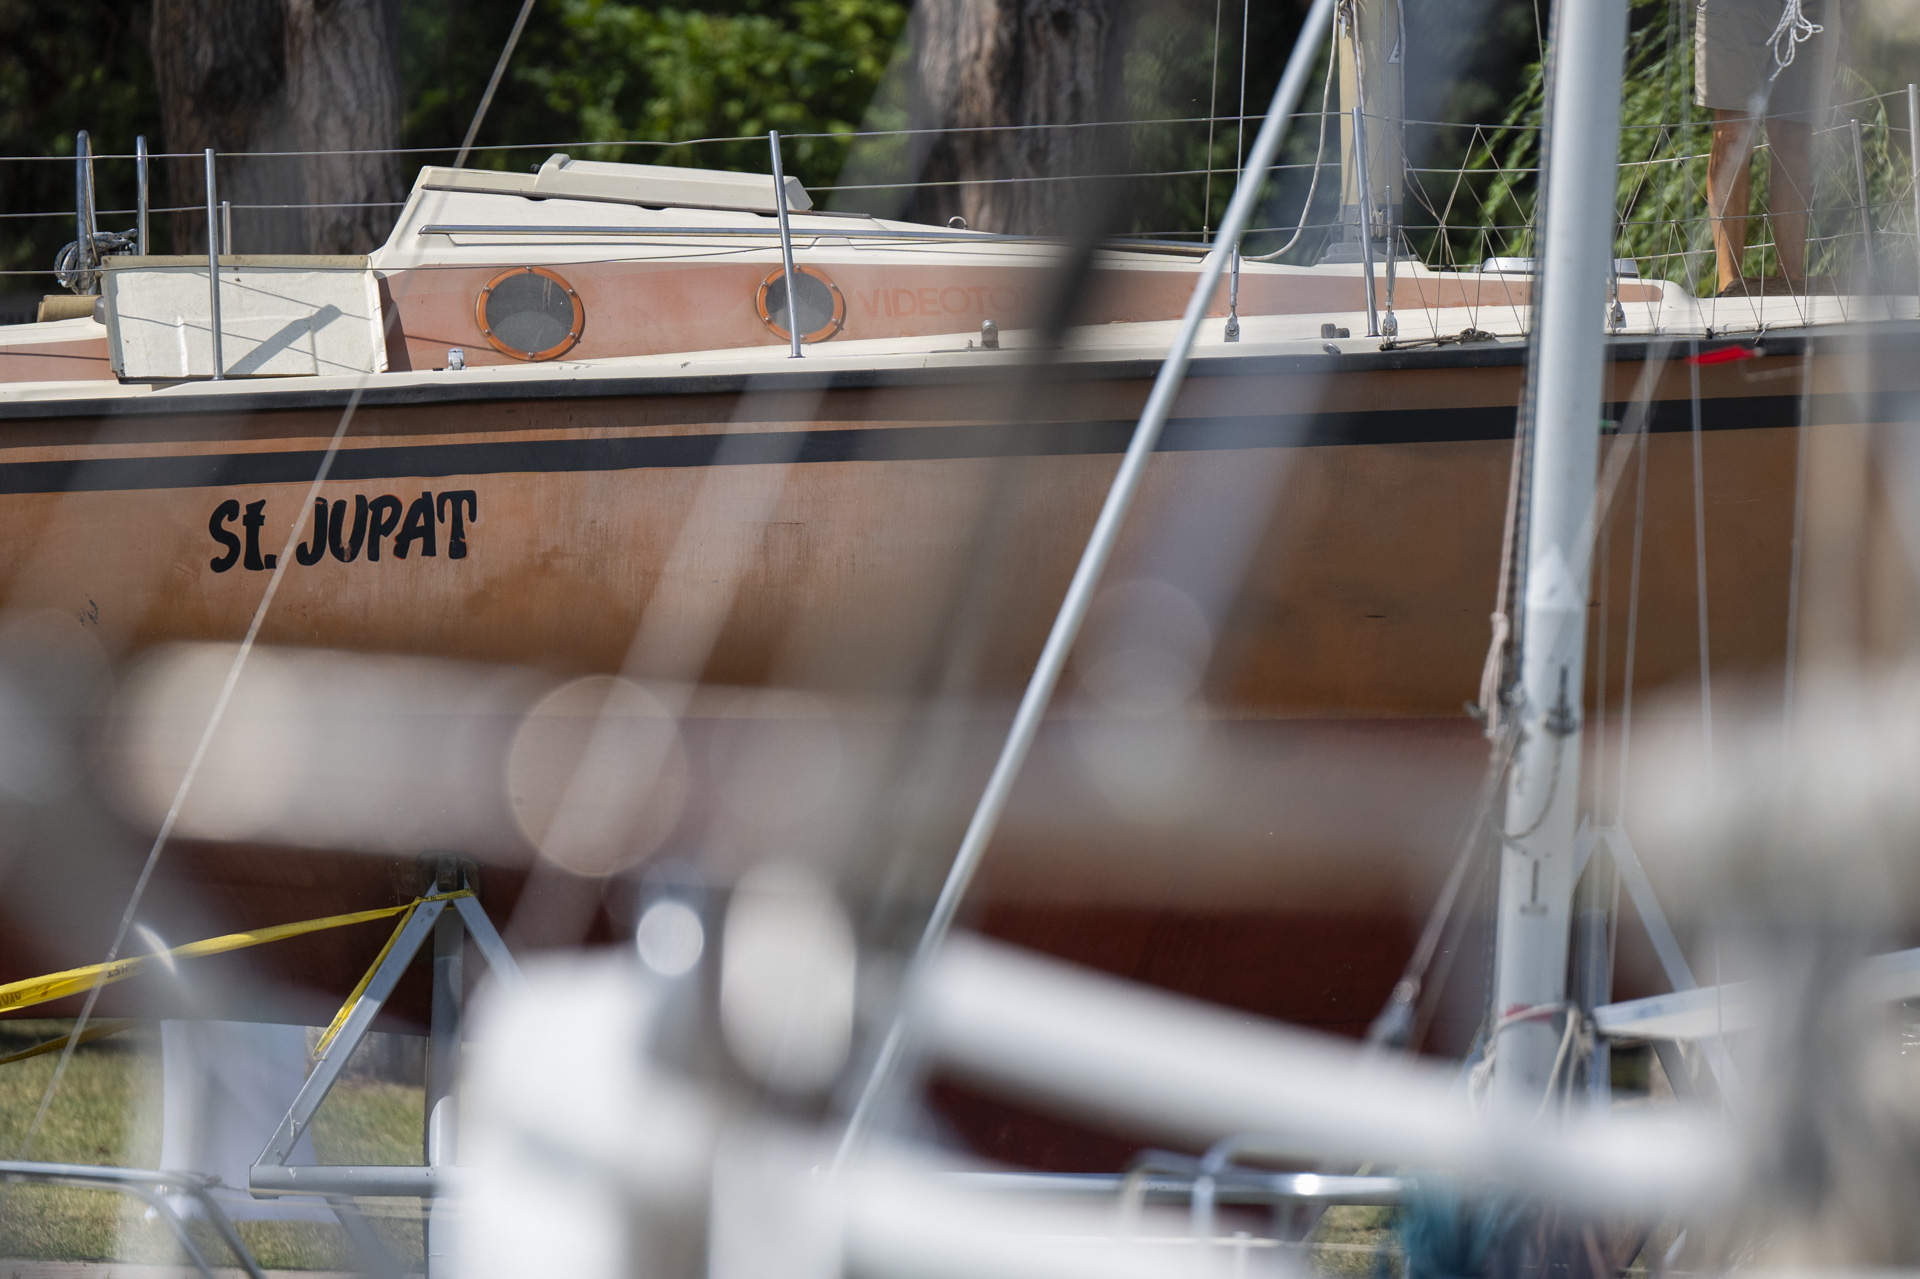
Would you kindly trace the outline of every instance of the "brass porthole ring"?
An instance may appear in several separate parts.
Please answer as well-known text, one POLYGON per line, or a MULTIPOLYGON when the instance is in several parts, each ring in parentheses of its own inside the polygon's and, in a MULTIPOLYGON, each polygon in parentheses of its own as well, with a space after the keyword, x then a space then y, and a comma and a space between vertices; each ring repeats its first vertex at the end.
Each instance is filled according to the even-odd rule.
MULTIPOLYGON (((810 266, 795 266, 795 291, 799 296, 801 339, 804 343, 814 343, 833 338, 845 325, 846 305, 842 293, 825 273, 810 266)), ((762 322, 782 341, 791 340, 787 320, 785 272, 783 267, 774 269, 759 284, 755 299, 756 313, 762 322)))
POLYGON ((535 362, 554 359, 572 349, 584 331, 585 307, 575 289, 557 273, 544 267, 526 266, 503 271, 484 284, 476 300, 476 319, 483 336, 498 351, 512 359, 535 362))

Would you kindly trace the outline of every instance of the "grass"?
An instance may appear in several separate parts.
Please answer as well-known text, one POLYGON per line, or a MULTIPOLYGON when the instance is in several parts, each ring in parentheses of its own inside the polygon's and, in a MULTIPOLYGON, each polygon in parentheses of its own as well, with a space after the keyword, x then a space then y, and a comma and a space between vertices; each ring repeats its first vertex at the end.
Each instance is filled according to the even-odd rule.
POLYGON ((1401 1270, 1398 1258, 1399 1244, 1395 1209, 1385 1207, 1348 1205, 1328 1208, 1312 1238, 1308 1263, 1313 1273, 1345 1279, 1371 1279, 1376 1275, 1398 1276, 1401 1270), (1383 1249, 1387 1257, 1383 1269, 1383 1249))
MULTIPOLYGON (((79 1048, 27 1156, 37 1161, 156 1167, 161 1143, 161 1079, 158 1027, 149 1023, 79 1048)), ((147 1220, 144 1204, 116 1192, 24 1184, 0 1185, 0 1258, 180 1263, 184 1258, 164 1224, 147 1220)), ((423 1088, 349 1077, 338 1084, 316 1116, 312 1131, 317 1157, 324 1163, 408 1164, 421 1162, 423 1088)), ((349 1269, 356 1265, 342 1229, 330 1223, 240 1222, 239 1231, 262 1265, 271 1269, 349 1269)), ((58 1053, 0 1067, 0 1157, 13 1158, 56 1067, 58 1053)), ((404 1268, 422 1269, 423 1246, 417 1201, 363 1201, 362 1209, 404 1268)), ((0 1056, 67 1032, 71 1023, 56 1021, 0 1021, 0 1056)), ((209 1258, 222 1265, 226 1255, 210 1231, 194 1230, 209 1258)))
MULTIPOLYGON (((39 1161, 156 1167, 161 1145, 161 1079, 158 1027, 147 1024, 79 1048, 28 1156, 39 1161)), ((146 1220, 144 1205, 118 1193, 34 1185, 0 1185, 0 1258, 178 1263, 185 1259, 162 1223, 146 1220)), ((338 1085, 316 1116, 312 1131, 317 1155, 326 1164, 407 1164, 421 1161, 423 1088, 348 1076, 338 1085)), ((1382 1249, 1397 1253, 1392 1209, 1334 1206, 1322 1218, 1308 1251, 1312 1270, 1331 1279, 1370 1279, 1382 1273, 1382 1249)), ((329 1223, 241 1222, 238 1229, 259 1261, 269 1269, 354 1269, 357 1263, 340 1228, 329 1223)), ((56 1065, 57 1053, 0 1067, 0 1157, 13 1157, 56 1065)), ((369 1200, 361 1207, 396 1258, 410 1271, 423 1268, 423 1239, 417 1202, 369 1200)), ((67 1032, 70 1023, 54 1021, 0 1021, 0 1056, 67 1032)), ((226 1256, 211 1233, 196 1226, 196 1238, 216 1265, 226 1256)), ((1383 1272, 1398 1275, 1397 1256, 1389 1256, 1383 1272)))

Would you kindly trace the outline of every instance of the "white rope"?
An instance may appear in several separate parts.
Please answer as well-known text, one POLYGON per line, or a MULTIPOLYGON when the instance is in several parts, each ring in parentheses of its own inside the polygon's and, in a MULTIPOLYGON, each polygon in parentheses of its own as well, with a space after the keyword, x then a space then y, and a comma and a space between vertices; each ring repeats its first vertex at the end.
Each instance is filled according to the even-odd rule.
POLYGON ((1568 1005, 1566 1010, 1565 1025, 1560 1044, 1546 1083, 1545 1094, 1531 1122, 1537 1122, 1545 1115, 1555 1098, 1555 1090, 1563 1070, 1568 1068, 1568 1083, 1572 1077, 1569 1066, 1571 1058, 1576 1055, 1572 1051, 1577 1041, 1585 1042, 1589 1037, 1585 1032, 1585 1019, 1577 1008, 1568 1005))
POLYGON ((1825 29, 1822 25, 1814 23, 1805 17, 1803 10, 1803 0, 1785 0, 1782 17, 1768 41, 1773 53, 1775 68, 1769 78, 1769 84, 1777 79, 1780 73, 1793 63, 1799 45, 1825 29))
MULTIPOLYGON (((1505 1030, 1522 1023, 1551 1017, 1571 1010, 1565 1002, 1554 1002, 1521 1008, 1495 1020, 1485 1039, 1486 1049, 1480 1061, 1473 1066, 1468 1075, 1468 1092, 1470 1104, 1479 1109, 1483 1107, 1491 1082, 1499 1037, 1505 1030)), ((1548 1093, 1551 1097, 1552 1080, 1551 1075, 1548 1082, 1548 1093)), ((1555 1070, 1556 1075, 1560 1062, 1556 1059, 1555 1070)))

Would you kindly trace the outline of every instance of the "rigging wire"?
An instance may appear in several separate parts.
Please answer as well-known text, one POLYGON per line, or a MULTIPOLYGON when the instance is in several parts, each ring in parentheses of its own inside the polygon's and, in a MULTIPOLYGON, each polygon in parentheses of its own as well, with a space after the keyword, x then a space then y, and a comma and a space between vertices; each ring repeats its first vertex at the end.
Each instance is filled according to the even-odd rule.
MULTIPOLYGON (((1221 20, 1223 0, 1217 0, 1213 26, 1212 65, 1207 122, 1208 126, 1205 156, 1206 178, 1203 190, 1202 225, 1202 237, 1206 237, 1211 228, 1211 180, 1214 167, 1213 156, 1213 147, 1217 106, 1217 89, 1221 20)), ((1243 126, 1237 120, 1236 131, 1243 126)))
MULTIPOLYGON (((367 375, 354 387, 314 475, 303 503, 297 509, 275 566, 213 704, 204 727, 132 889, 104 963, 87 994, 34 1114, 14 1154, 16 1161, 25 1158, 45 1120, 104 987, 104 978, 122 952, 139 908, 243 672, 302 535, 307 515, 335 462, 372 373, 367 375)), ((478 129, 535 0, 526 0, 466 137, 469 145, 478 129)), ((390 339, 400 319, 397 307, 386 318, 386 338, 390 339)))
POLYGON ((1319 116, 1318 140, 1308 189, 1302 205, 1299 221, 1287 243, 1269 253, 1257 256, 1243 255, 1243 260, 1269 262, 1275 261, 1295 246, 1308 226, 1308 220, 1323 168, 1330 95, 1338 60, 1338 39, 1330 39, 1327 69, 1323 87, 1322 101, 1319 116))
MULTIPOLYGON (((353 390, 303 501, 297 509, 276 564, 219 691, 183 775, 138 876, 101 969, 91 985, 35 1113, 15 1152, 16 1161, 25 1158, 47 1115, 104 986, 109 970, 120 956, 150 881, 226 712, 233 693, 289 565, 293 563, 307 517, 335 461, 366 386, 365 378, 353 390)), ((397 309, 386 324, 390 337, 398 315, 397 309)))
POLYGON ((462 168, 505 72, 526 23, 535 4, 535 0, 525 0, 511 30, 452 167, 456 169, 462 168))
POLYGON ((1250 0, 1243 0, 1242 29, 1241 35, 1238 113, 1236 124, 1236 178, 1243 176, 1245 159, 1244 142, 1244 128, 1246 120, 1246 102, 1248 43, 1250 24, 1250 0))
POLYGON ((1489 842, 1484 837, 1492 823, 1501 787, 1505 782, 1520 735, 1511 725, 1503 728, 1493 744, 1472 815, 1462 837, 1460 850, 1445 882, 1423 926, 1420 937, 1385 1007, 1374 1019, 1363 1039, 1368 1045, 1395 1048, 1416 1046, 1417 1008, 1422 1002, 1428 971, 1442 948, 1441 944, 1469 874, 1489 842))

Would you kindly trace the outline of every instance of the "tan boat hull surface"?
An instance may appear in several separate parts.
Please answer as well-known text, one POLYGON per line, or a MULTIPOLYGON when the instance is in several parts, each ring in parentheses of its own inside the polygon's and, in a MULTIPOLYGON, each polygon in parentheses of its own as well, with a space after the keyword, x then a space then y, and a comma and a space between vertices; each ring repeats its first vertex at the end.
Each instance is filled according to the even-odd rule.
MULTIPOLYGON (((1380 1003, 1446 866, 1485 753, 1461 705, 1477 695, 1496 589, 1512 438, 1169 451, 1155 458, 1109 579, 1181 574, 1251 537, 1204 685, 1206 712, 1245 736, 1233 816, 1204 835, 1114 812, 1072 775, 1070 752, 1046 734, 1034 769, 1053 789, 1023 788, 981 881, 987 926, 1043 948, 1269 1014, 1356 1030, 1380 1003), (1283 782, 1291 768, 1360 740, 1416 762, 1371 794, 1283 782), (1282 972, 1249 986, 1245 971, 1285 958, 1246 950, 1245 932, 1284 938, 1290 920, 1346 947, 1308 988, 1282 972), (1204 952, 1229 932, 1242 953, 1230 962, 1204 952), (1359 834, 1338 834, 1357 806, 1368 814, 1359 834)), ((328 501, 472 490, 467 557, 413 556, 287 566, 260 642, 429 655, 658 679, 796 688, 852 698, 911 698, 928 693, 944 641, 967 616, 988 619, 977 690, 1004 707, 1024 683, 1119 459, 1109 450, 1036 456, 958 456, 587 470, 531 469, 327 481, 328 501), (643 616, 654 639, 633 650, 643 616)), ((84 625, 116 662, 172 640, 235 641, 245 634, 272 573, 213 569, 209 517, 222 501, 264 502, 263 549, 311 529, 304 482, 24 494, 0 498, 6 608, 53 610, 84 625)), ((1115 423, 1121 442, 1149 386, 1144 376, 1067 380, 1016 405, 1008 383, 908 384, 842 390, 660 395, 361 407, 342 450, 814 432, 937 431, 1008 420, 1016 444, 1054 422, 1115 423)), ((1712 660, 1716 681, 1773 671, 1784 653, 1798 431, 1731 428, 1725 413, 1703 438, 1712 660)), ((186 934, 379 904, 398 891, 386 859, 186 844, 168 854, 151 917, 186 934)), ((1174 410, 1177 420, 1513 408, 1524 370, 1510 366, 1196 376, 1174 410)), ((0 463, 323 450, 340 417, 331 409, 12 422, 0 463)), ((1640 694, 1698 679, 1691 438, 1667 429, 1650 439, 1635 671, 1640 694)), ((133 866, 101 876, 88 901, 9 932, 0 979, 98 958, 133 866)), ((337 998, 378 944, 364 929, 245 962, 337 998)), ((1616 698, 1623 671, 1636 473, 1628 467, 1608 533, 1606 682, 1616 698)), ((1708 400, 1798 397, 1802 364, 1794 357, 1701 369, 1708 400)), ((48 849, 16 862, 15 902, 61 903, 75 890, 48 849)), ((1812 365, 1816 393, 1859 387, 1860 366, 1827 356, 1812 365)), ((486 882, 490 910, 509 916, 525 877, 498 870, 486 882)), ((1684 400, 1688 371, 1674 364, 1654 398, 1684 400)), ((574 884, 580 920, 602 919, 597 888, 574 884)), ((1614 398, 1630 397, 1640 366, 1616 365, 1614 398)), ((1071 670, 1056 705, 1069 714, 1083 704, 1071 670)), ((955 787, 970 795, 988 754, 955 787)), ((417 1014, 424 987, 398 1003, 417 1014)))

